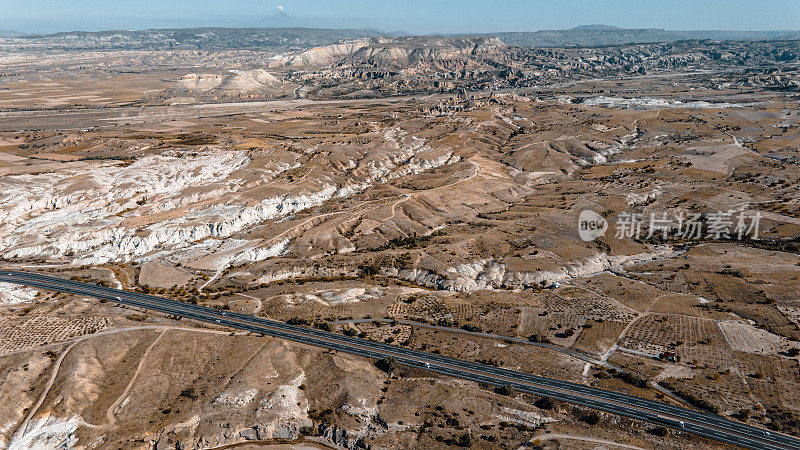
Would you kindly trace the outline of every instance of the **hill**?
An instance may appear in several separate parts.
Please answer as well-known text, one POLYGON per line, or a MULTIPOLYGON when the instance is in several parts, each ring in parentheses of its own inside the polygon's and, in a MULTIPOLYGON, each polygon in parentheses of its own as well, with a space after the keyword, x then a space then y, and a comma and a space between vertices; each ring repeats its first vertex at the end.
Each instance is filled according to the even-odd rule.
POLYGON ((386 35, 382 31, 370 29, 325 29, 303 28, 275 28, 196 28, 174 29, 153 29, 133 31, 116 30, 95 32, 75 31, 44 35, 28 35, 22 36, 23 45, 74 50, 107 49, 199 49, 203 50, 255 48, 282 51, 330 44, 342 40, 386 35))
POLYGON ((0 38, 13 38, 23 36, 26 34, 24 33, 13 30, 4 30, 0 29, 0 38))
POLYGON ((470 56, 493 51, 503 47, 504 43, 494 37, 452 37, 430 36, 415 36, 411 37, 376 37, 345 42, 314 48, 286 57, 284 64, 294 66, 316 66, 327 65, 337 62, 386 68, 391 67, 395 68, 416 66, 425 61, 444 61, 469 58, 470 56))

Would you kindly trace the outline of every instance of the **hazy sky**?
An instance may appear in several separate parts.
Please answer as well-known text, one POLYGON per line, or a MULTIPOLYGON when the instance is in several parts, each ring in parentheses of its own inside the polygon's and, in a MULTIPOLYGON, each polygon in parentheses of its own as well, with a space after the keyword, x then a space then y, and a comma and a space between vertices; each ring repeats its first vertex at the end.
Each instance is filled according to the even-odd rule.
POLYGON ((33 33, 79 30, 135 29, 203 26, 273 26, 276 12, 282 9, 296 21, 286 25, 336 27, 377 28, 387 31, 405 31, 413 33, 453 33, 515 31, 534 31, 542 29, 562 29, 584 24, 605 24, 634 28, 662 28, 674 30, 709 29, 738 30, 800 30, 800 0, 457 0, 148 0, 0 0, 0 28, 33 33))

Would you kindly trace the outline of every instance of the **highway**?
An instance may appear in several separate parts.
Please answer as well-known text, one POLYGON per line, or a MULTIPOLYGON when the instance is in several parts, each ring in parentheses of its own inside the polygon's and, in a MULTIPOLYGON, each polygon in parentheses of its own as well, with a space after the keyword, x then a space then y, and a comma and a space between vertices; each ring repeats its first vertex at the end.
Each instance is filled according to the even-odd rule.
POLYGON ((393 357, 401 364, 449 376, 495 386, 512 385, 517 391, 547 397, 671 428, 731 444, 754 449, 800 449, 800 439, 794 437, 729 420, 717 415, 696 411, 630 395, 564 381, 405 348, 247 315, 153 296, 22 271, 5 270, 0 273, 0 282, 5 282, 101 299, 132 307, 139 308, 279 338, 374 359, 393 357))

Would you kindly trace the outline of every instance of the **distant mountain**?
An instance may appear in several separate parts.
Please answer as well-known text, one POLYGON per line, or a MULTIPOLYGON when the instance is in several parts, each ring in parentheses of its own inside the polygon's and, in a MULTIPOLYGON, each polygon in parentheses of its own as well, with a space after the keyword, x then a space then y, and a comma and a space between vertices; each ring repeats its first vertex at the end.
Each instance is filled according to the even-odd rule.
POLYGON ((800 32, 796 32, 782 36, 781 36, 777 39, 784 40, 800 40, 800 32))
MULTIPOLYGON (((44 35, 21 35, 22 47, 28 45, 33 48, 51 48, 75 50, 90 49, 226 49, 252 48, 267 49, 278 51, 285 51, 325 45, 345 40, 379 36, 385 36, 387 33, 371 29, 323 29, 271 27, 267 28, 198 28, 176 29, 157 29, 134 31, 124 31, 120 30, 93 32, 76 31, 44 35)), ((285 20, 283 16, 276 14, 278 20, 285 20)))
POLYGON ((1 30, 0 28, 0 38, 10 38, 19 37, 25 35, 25 33, 19 32, 20 31, 8 30, 1 30))
POLYGON ((784 31, 739 31, 717 30, 699 30, 695 31, 675 31, 675 33, 686 39, 728 40, 742 40, 746 41, 761 40, 784 39, 792 34, 797 35, 797 31, 782 30, 784 31))
MULTIPOLYGON (((305 28, 297 26, 296 19, 282 11, 260 20, 266 26, 257 28, 218 28, 212 27, 198 28, 130 30, 119 30, 92 32, 77 31, 43 35, 30 35, 12 31, 0 31, 0 39, 17 38, 3 43, 17 49, 34 48, 46 48, 70 50, 115 49, 146 49, 153 50, 194 49, 205 50, 257 48, 281 52, 299 50, 359 39, 386 36, 409 36, 401 32, 389 33, 374 29, 349 29, 305 28)), ((686 40, 799 40, 800 34, 796 31, 671 31, 660 29, 627 29, 604 25, 584 25, 567 30, 544 30, 533 32, 508 32, 479 35, 483 37, 498 36, 506 45, 531 46, 589 46, 681 41, 686 40)))
POLYGON ((297 27, 301 27, 304 25, 284 11, 278 11, 273 15, 265 20, 263 24, 264 27, 278 28, 297 27))
POLYGON ((689 31, 670 31, 662 29, 628 29, 605 25, 585 25, 566 30, 544 30, 533 32, 506 32, 493 34, 509 45, 530 46, 566 46, 575 45, 584 46, 607 45, 616 45, 638 43, 671 42, 683 40, 705 39, 712 40, 758 40, 779 39, 795 32, 789 31, 723 31, 711 30, 689 31))
POLYGON ((590 25, 583 25, 572 28, 573 31, 606 31, 619 30, 622 28, 608 25, 596 24, 592 24, 590 25))

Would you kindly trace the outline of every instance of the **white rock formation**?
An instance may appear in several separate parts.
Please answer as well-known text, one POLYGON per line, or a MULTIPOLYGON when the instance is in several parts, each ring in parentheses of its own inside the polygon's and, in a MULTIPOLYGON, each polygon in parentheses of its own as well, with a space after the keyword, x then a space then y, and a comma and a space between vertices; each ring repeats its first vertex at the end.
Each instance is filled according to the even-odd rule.
POLYGON ((658 246, 653 251, 633 255, 611 256, 601 253, 586 260, 573 262, 553 271, 538 271, 530 272, 508 271, 506 265, 494 260, 480 260, 447 269, 447 273, 441 274, 422 268, 407 269, 383 268, 382 273, 388 276, 395 276, 421 286, 431 287, 439 290, 462 291, 471 291, 498 288, 521 288, 539 285, 550 285, 571 278, 579 278, 593 275, 617 267, 623 267, 657 259, 671 257, 680 253, 667 246, 658 246))
POLYGON ((176 90, 183 91, 223 94, 249 93, 265 91, 280 86, 281 82, 278 78, 263 69, 248 71, 230 70, 222 74, 188 74, 183 76, 176 84, 176 90))
MULTIPOLYGON (((0 229, 0 241, 6 249, 4 256, 10 258, 41 256, 55 258, 76 255, 75 264, 100 264, 111 261, 140 259, 145 255, 165 247, 181 247, 211 237, 227 237, 259 222, 322 204, 336 192, 336 188, 329 185, 314 193, 269 197, 254 205, 216 205, 204 207, 184 215, 135 227, 138 219, 209 200, 219 200, 223 194, 231 194, 240 190, 241 180, 230 178, 231 173, 247 164, 248 160, 243 152, 210 151, 193 158, 181 158, 165 155, 144 157, 132 165, 122 168, 110 165, 88 172, 75 169, 52 174, 6 177, 0 181, 0 213, 3 225, 0 229), (132 208, 134 216, 124 220, 119 214, 132 208)), ((272 248, 255 250, 237 257, 242 261, 254 261, 279 253, 281 249, 272 248)))
POLYGON ((494 50, 504 46, 503 42, 494 37, 374 37, 372 38, 357 39, 309 49, 293 55, 280 56, 272 59, 271 63, 295 66, 328 66, 334 63, 350 61, 357 63, 369 63, 384 67, 406 67, 413 66, 422 61, 439 60, 448 60, 494 50))
POLYGON ((35 299, 38 294, 38 291, 34 289, 9 283, 0 282, 0 305, 9 305, 29 302, 35 299))
POLYGON ((38 450, 64 448, 65 449, 71 448, 77 443, 77 438, 74 434, 79 424, 79 418, 60 419, 55 417, 44 417, 29 424, 25 432, 14 437, 8 446, 8 450, 38 450))
POLYGON ((239 407, 244 406, 254 401, 258 393, 257 389, 253 389, 240 392, 226 390, 219 394, 213 401, 214 404, 235 406, 239 407))
POLYGON ((583 104, 589 106, 600 106, 612 108, 619 108, 637 110, 647 110, 652 109, 675 108, 737 108, 745 106, 741 104, 734 104, 721 102, 717 103, 713 103, 702 101, 695 101, 685 102, 678 100, 648 97, 628 98, 600 96, 584 100, 583 104))
MULTIPOLYGON (((280 192, 257 201, 242 193, 245 186, 253 183, 240 178, 250 161, 245 152, 209 148, 199 151, 144 156, 128 166, 109 163, 70 166, 58 172, 35 175, 6 176, 0 180, 0 256, 11 258, 29 257, 68 260, 77 265, 96 265, 110 262, 143 261, 156 257, 168 257, 173 263, 203 260, 194 266, 201 269, 220 270, 228 266, 258 261, 283 254, 289 244, 288 240, 264 243, 229 239, 266 220, 280 218, 319 205, 335 197, 347 197, 387 180, 457 162, 459 158, 450 151, 429 149, 422 139, 408 136, 399 128, 390 128, 381 132, 388 145, 352 160, 348 181, 341 187, 321 179, 295 191, 280 192)), ((355 250, 350 241, 336 241, 336 250, 341 253, 355 250)), ((268 75, 256 73, 256 78, 268 75)))
POLYGON ((308 414, 308 405, 299 387, 305 378, 305 374, 301 374, 286 384, 277 387, 269 396, 261 399, 256 409, 256 416, 261 421, 257 428, 259 439, 268 439, 272 438, 291 439, 298 438, 300 430, 304 427, 314 425, 308 414))
POLYGON ((221 84, 224 78, 222 75, 216 74, 196 74, 192 73, 183 76, 177 83, 177 87, 182 90, 199 91, 204 92, 212 90, 221 84))

